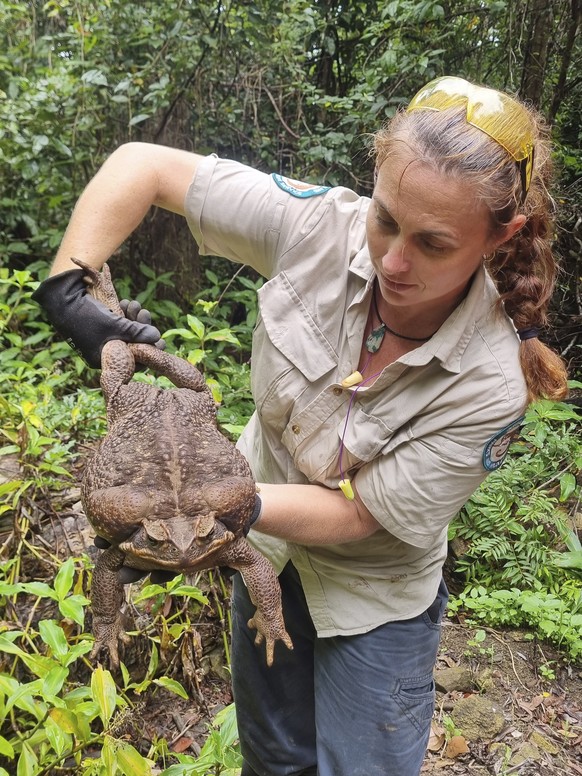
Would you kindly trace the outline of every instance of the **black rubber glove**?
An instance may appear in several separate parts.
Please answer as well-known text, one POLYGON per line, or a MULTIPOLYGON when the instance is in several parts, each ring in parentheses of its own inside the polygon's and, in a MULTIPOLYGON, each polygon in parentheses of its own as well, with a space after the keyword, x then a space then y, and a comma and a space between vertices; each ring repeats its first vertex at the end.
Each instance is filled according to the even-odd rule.
MULTIPOLYGON (((158 584, 162 585, 170 581, 176 576, 183 572, 177 571, 171 571, 159 569, 150 571, 137 569, 129 566, 122 566, 119 572, 118 577, 122 584, 128 584, 136 582, 148 575, 152 584, 158 584)), ((94 545, 98 548, 103 550, 107 549, 111 546, 110 542, 98 535, 94 539, 94 545)))
POLYGON ((115 315, 104 305, 93 298, 88 292, 83 279, 85 272, 81 269, 75 269, 47 278, 32 295, 32 299, 40 304, 52 325, 85 360, 91 367, 99 368, 101 361, 101 350, 106 341, 117 339, 127 342, 134 342, 156 344, 161 338, 159 330, 149 324, 115 315))
POLYGON ((256 521, 260 518, 262 511, 262 502, 260 496, 257 494, 255 497, 255 506, 252 514, 248 521, 243 530, 243 535, 246 537, 251 528, 256 521))

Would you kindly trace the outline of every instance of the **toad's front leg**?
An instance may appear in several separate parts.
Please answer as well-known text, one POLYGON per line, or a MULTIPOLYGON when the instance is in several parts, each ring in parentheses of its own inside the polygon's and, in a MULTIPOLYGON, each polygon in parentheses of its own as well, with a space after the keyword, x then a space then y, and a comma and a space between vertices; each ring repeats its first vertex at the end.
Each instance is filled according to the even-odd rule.
POLYGON ((129 640, 125 633, 123 625, 122 607, 124 602, 124 589, 119 577, 119 572, 125 560, 125 554, 116 547, 111 547, 101 553, 95 565, 91 589, 91 606, 93 617, 93 633, 95 641, 90 658, 96 661, 102 651, 107 654, 109 663, 114 669, 119 666, 118 644, 120 639, 126 644, 129 640))

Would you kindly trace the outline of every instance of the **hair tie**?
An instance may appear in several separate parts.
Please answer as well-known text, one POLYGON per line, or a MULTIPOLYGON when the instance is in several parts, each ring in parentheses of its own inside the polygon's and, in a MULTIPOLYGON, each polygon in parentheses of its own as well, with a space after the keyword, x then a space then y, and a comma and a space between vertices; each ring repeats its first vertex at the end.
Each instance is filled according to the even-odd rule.
POLYGON ((539 329, 535 326, 530 327, 518 330, 518 335, 521 341, 527 340, 533 338, 537 338, 539 335, 539 329))

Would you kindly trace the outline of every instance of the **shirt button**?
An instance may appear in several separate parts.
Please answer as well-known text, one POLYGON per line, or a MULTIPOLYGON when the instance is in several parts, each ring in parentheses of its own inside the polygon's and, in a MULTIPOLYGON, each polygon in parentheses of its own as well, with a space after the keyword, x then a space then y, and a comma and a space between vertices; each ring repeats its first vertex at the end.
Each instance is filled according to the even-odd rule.
POLYGON ((299 434, 300 432, 300 426, 296 424, 294 424, 291 428, 292 432, 295 434, 299 434))
POLYGON ((341 388, 336 386, 336 387, 333 388, 333 393, 337 396, 341 395, 343 392, 341 388))

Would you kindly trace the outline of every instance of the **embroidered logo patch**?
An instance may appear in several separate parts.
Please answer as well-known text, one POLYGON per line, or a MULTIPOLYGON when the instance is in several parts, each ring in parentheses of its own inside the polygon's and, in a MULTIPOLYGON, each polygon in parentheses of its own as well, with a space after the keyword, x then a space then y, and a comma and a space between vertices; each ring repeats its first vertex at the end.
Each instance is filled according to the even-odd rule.
POLYGON ((485 469, 489 471, 493 471, 499 468, 502 464, 505 458, 511 443, 518 435, 523 423, 523 416, 508 425, 492 437, 486 444, 483 451, 482 461, 485 469))
POLYGON ((272 178, 280 189, 297 198, 308 198, 321 195, 328 191, 330 186, 316 185, 291 179, 276 173, 272 173, 272 178))

